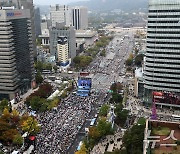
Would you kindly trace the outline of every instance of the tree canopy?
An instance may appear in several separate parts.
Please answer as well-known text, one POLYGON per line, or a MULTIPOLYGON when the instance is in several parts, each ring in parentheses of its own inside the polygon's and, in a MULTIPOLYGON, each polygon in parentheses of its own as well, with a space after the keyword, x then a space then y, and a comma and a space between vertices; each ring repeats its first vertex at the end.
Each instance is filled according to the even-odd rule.
POLYGON ((126 131, 123 137, 123 145, 125 148, 128 154, 142 154, 143 148, 144 133, 145 125, 134 125, 131 129, 126 131))
POLYGON ((103 105, 102 106, 100 109, 99 115, 102 116, 107 116, 109 109, 110 108, 109 105, 105 104, 103 105))

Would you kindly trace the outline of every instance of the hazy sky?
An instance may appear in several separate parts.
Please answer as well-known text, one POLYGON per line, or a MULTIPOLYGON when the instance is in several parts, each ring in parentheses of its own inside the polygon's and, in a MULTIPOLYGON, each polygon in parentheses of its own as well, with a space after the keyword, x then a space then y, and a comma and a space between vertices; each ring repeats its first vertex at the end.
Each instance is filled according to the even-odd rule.
POLYGON ((61 4, 67 4, 71 2, 82 1, 86 1, 84 0, 34 0, 34 4, 48 5, 61 4))

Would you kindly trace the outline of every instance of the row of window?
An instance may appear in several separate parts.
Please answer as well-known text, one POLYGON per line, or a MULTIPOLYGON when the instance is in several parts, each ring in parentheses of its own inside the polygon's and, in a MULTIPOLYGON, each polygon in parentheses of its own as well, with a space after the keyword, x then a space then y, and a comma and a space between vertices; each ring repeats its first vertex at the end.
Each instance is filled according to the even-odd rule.
POLYGON ((158 39, 180 39, 180 37, 175 37, 177 36, 171 37, 163 36, 165 37, 161 36, 162 37, 158 36, 147 36, 147 38, 158 39))
POLYGON ((177 20, 175 21, 148 21, 148 23, 179 23, 179 19, 177 22, 177 20))
MULTIPOLYGON (((154 61, 156 62, 152 61, 147 61, 147 63, 150 63, 155 65, 158 64, 172 65, 180 65, 180 63, 172 62, 162 62, 154 61)), ((166 59, 165 57, 164 59, 166 59)), ((158 59, 159 59, 159 58, 158 57, 158 59)), ((163 66, 163 68, 164 68, 164 67, 163 66)), ((169 67, 168 66, 168 68, 169 68, 169 67)))
MULTIPOLYGON (((161 52, 151 51, 147 51, 147 53, 154 54, 167 55, 169 54, 174 55, 180 55, 180 52, 161 52)), ((170 58, 172 57, 168 57, 168 59, 170 58)), ((165 56, 164 58, 166 58, 165 56)), ((172 58, 174 58, 173 56, 172 58)), ((178 59, 179 61, 179 58, 178 59)))
POLYGON ((148 31, 146 32, 150 34, 152 33, 155 34, 153 33, 158 34, 180 34, 180 31, 159 31, 153 30, 155 31, 148 31))
MULTIPOLYGON (((168 84, 174 84, 175 85, 180 84, 179 82, 172 82, 164 81, 160 81, 150 80, 146 79, 146 81, 157 83, 160 83, 165 85, 168 84)), ((179 90, 180 88, 180 87, 178 88, 179 90)), ((164 87, 164 86, 163 85, 163 87, 164 87)))
POLYGON ((180 42, 164 42, 152 41, 147 41, 147 43, 158 44, 174 44, 175 45, 180 44, 180 42))
MULTIPOLYGON (((163 71, 159 71, 155 70, 153 71, 146 69, 146 72, 152 73, 163 74, 167 74, 167 76, 170 75, 168 76, 173 75, 180 75, 180 72, 169 72, 167 73, 162 70, 163 71)), ((162 69, 162 68, 161 67, 161 69, 162 69)))
MULTIPOLYGON (((163 85, 158 85, 146 84, 148 86, 153 87, 157 88, 155 87, 160 88, 168 88, 168 89, 173 87, 171 86, 169 86, 165 84, 163 85)), ((175 89, 180 89, 180 87, 175 87, 175 89)), ((148 79, 147 81, 149 81, 148 79)), ((150 82, 152 82, 151 80, 150 82)), ((163 82, 162 81, 162 83, 163 83, 163 82)))
MULTIPOLYGON (((175 67, 165 67, 159 66, 161 67, 157 66, 156 67, 156 63, 152 63, 154 64, 153 68, 156 69, 163 69, 163 70, 162 71, 162 72, 158 72, 160 73, 164 73, 164 71, 163 71, 165 69, 168 70, 180 70, 180 66, 179 68, 177 67, 173 68, 175 67)), ((146 65, 147 68, 149 67, 151 70, 152 66, 148 66, 146 65)), ((175 74, 179 74, 177 73, 175 72, 175 74)), ((148 70, 149 69, 147 69, 147 70, 148 70)), ((155 72, 155 71, 154 70, 154 72, 155 72)))
MULTIPOLYGON (((170 79, 174 79, 177 80, 175 79, 180 80, 180 77, 171 77, 173 76, 168 77, 169 75, 169 74, 166 76, 159 76, 153 75, 154 78, 159 78, 170 79)), ((152 77, 152 75, 146 75, 144 76, 151 77, 152 77)))
POLYGON ((149 10, 149 13, 161 13, 159 12, 163 13, 164 11, 164 13, 171 12, 180 12, 180 9, 174 9, 172 10, 149 10))
POLYGON ((170 29, 180 29, 180 26, 148 26, 148 28, 157 28, 170 29))
POLYGON ((172 14, 173 15, 149 15, 148 18, 180 18, 180 15, 176 15, 172 14))
MULTIPOLYGON (((179 50, 180 50, 180 47, 162 47, 152 46, 148 46, 147 44, 147 48, 154 49, 167 49, 174 50, 172 49, 179 50)), ((163 42, 163 44, 164 44, 164 43, 163 42)))

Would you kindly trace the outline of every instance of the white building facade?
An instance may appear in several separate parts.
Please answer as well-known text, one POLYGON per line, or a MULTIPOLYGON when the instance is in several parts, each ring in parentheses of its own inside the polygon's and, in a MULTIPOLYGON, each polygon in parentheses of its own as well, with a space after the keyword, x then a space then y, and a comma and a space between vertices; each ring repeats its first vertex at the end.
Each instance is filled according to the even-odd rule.
POLYGON ((59 38, 58 36, 57 47, 58 62, 58 63, 60 66, 64 66, 64 67, 68 65, 69 63, 69 58, 67 57, 69 57, 68 53, 69 55, 69 50, 67 37, 61 36, 59 38))
POLYGON ((51 23, 54 28, 56 25, 56 23, 65 23, 65 26, 70 26, 72 25, 71 10, 69 6, 63 5, 57 5, 53 6, 50 6, 50 13, 51 23))

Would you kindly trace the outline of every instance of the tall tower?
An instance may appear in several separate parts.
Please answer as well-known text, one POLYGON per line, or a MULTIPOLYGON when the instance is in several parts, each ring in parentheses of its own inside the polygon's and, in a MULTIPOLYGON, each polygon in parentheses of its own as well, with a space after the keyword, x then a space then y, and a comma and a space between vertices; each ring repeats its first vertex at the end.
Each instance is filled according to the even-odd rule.
POLYGON ((65 27, 57 24, 57 26, 56 27, 52 27, 50 30, 50 52, 52 56, 55 56, 55 59, 58 60, 58 54, 57 47, 58 41, 58 37, 63 36, 67 37, 68 45, 68 49, 69 47, 68 52, 69 50, 68 57, 69 59, 73 59, 76 55, 76 46, 75 31, 73 27, 65 27))
POLYGON ((144 100, 148 102, 152 102, 152 91, 163 91, 175 93, 179 94, 180 92, 180 35, 180 0, 149 0, 148 24, 147 35, 147 47, 145 65, 144 80, 145 78, 145 98, 144 100))
POLYGON ((74 7, 72 10, 72 20, 73 20, 72 24, 75 28, 77 30, 83 30, 88 28, 88 12, 86 7, 74 7))
POLYGON ((69 55, 68 57, 69 52, 68 43, 67 37, 61 36, 58 37, 57 46, 58 61, 58 62, 60 66, 67 66, 69 63, 69 57, 68 59, 69 55))
POLYGON ((26 9, 20 10, 16 9, 12 10, 8 9, 9 10, 0 10, 0 99, 6 98, 10 99, 14 99, 15 98, 17 94, 26 92, 30 87, 31 89, 31 84, 34 79, 33 55, 32 34, 31 29, 31 25, 30 14, 29 10, 24 10, 26 9))
POLYGON ((71 8, 68 7, 70 6, 62 5, 57 5, 53 6, 50 6, 50 13, 51 23, 54 28, 56 25, 56 23, 63 23, 67 26, 71 26, 72 24, 71 12, 71 8))
POLYGON ((33 0, 0 0, 0 6, 13 6, 17 9, 29 9, 30 11, 31 28, 32 34, 33 48, 34 58, 38 57, 37 56, 36 43, 35 28, 35 24, 34 19, 35 21, 34 9, 33 0))

